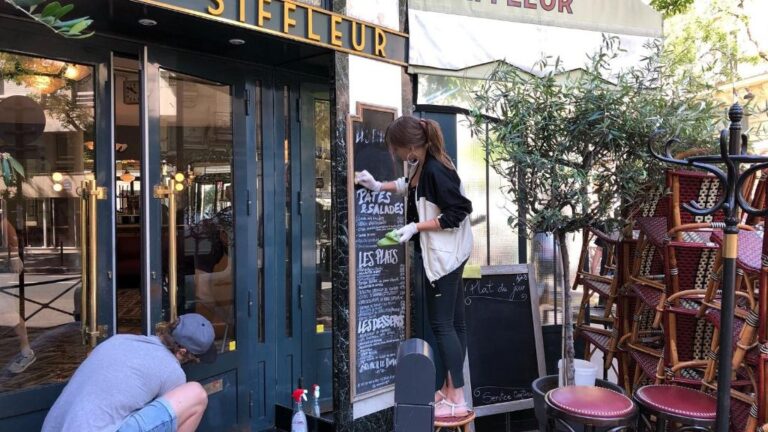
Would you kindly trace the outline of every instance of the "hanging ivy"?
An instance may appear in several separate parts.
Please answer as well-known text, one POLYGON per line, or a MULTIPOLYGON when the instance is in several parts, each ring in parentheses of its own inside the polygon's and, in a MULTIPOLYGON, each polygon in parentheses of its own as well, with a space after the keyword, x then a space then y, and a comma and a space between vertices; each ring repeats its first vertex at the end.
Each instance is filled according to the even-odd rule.
POLYGON ((86 32, 93 21, 88 16, 71 19, 64 19, 74 8, 74 4, 68 4, 62 5, 59 1, 39 0, 4 0, 23 14, 47 27, 57 34, 66 38, 80 39, 89 37, 95 33, 92 31, 86 32))

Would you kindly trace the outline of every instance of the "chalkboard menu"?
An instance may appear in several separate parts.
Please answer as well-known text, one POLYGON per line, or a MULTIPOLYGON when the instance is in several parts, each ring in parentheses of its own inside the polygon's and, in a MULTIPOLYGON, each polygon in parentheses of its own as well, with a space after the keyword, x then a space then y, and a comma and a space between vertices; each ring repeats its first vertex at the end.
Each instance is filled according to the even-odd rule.
POLYGON ((396 110, 358 103, 357 111, 361 116, 350 118, 349 133, 349 191, 350 269, 350 352, 352 375, 351 380, 353 400, 358 400, 392 389, 394 379, 398 345, 408 334, 407 258, 405 245, 378 248, 377 243, 387 232, 405 225, 405 197, 389 192, 374 192, 354 184, 354 172, 368 170, 378 181, 392 180, 403 175, 403 164, 391 155, 384 141, 385 128, 395 119, 396 110))
POLYGON ((545 375, 544 356, 536 290, 531 289, 532 274, 528 265, 482 266, 480 279, 464 279, 464 287, 469 371, 473 406, 479 416, 533 408, 531 383, 540 376, 545 375))

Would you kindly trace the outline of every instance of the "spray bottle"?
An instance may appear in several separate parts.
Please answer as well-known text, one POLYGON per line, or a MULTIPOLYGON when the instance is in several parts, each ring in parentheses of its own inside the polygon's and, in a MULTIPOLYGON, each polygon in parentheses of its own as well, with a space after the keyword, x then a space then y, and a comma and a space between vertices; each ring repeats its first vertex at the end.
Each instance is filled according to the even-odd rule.
POLYGON ((307 420, 302 408, 302 399, 306 400, 306 390, 298 388, 292 392, 292 397, 294 401, 294 406, 291 427, 291 432, 308 432, 307 424, 307 420))
POLYGON ((320 387, 316 384, 312 384, 312 398, 313 398, 311 406, 311 415, 316 417, 320 417, 320 408, 319 404, 320 392, 320 387))

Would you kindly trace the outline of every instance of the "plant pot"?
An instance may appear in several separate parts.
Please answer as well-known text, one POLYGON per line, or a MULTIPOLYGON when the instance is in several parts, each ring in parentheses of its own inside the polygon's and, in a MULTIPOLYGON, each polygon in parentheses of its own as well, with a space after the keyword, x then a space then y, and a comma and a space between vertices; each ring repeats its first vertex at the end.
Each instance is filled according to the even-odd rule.
MULTIPOLYGON (((543 346, 544 344, 546 372, 549 375, 558 373, 557 361, 562 357, 562 324, 556 325, 542 325, 543 346)), ((583 358, 585 346, 583 338, 575 337, 574 340, 575 358, 583 358)))
MULTIPOLYGON (((532 384, 533 396, 535 415, 538 422, 540 431, 546 431, 547 421, 546 406, 545 397, 546 393, 553 389, 557 388, 558 382, 558 375, 548 375, 537 379, 532 384)), ((596 379, 595 386, 606 388, 620 393, 625 395, 624 389, 614 383, 600 379, 596 379)), ((580 424, 568 422, 574 432, 582 432, 584 428, 580 424)), ((595 428, 596 432, 609 430, 611 428, 595 428)))

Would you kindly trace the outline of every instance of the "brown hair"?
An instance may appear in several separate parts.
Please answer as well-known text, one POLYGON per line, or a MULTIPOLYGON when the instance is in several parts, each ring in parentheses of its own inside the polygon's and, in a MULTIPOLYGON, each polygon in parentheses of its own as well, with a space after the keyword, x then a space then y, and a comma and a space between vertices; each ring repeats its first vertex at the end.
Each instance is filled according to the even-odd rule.
POLYGON ((453 164, 446 151, 442 132, 438 123, 429 119, 419 119, 412 116, 401 116, 390 124, 387 129, 385 135, 385 142, 391 148, 419 148, 426 146, 427 153, 431 155, 444 165, 450 169, 455 169, 453 164))
POLYGON ((186 349, 180 360, 181 365, 192 362, 197 364, 200 360, 187 349, 176 342, 172 335, 172 332, 180 322, 177 320, 171 323, 165 322, 158 323, 156 334, 165 347, 168 348, 175 356, 182 348, 186 349))

